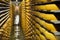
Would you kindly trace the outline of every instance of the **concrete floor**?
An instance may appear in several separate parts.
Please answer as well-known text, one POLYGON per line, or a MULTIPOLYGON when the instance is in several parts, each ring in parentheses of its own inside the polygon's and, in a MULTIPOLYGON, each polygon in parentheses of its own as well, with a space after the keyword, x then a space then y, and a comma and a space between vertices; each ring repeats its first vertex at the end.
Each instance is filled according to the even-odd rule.
POLYGON ((9 39, 14 40, 24 40, 24 36, 22 31, 20 27, 18 26, 14 26, 14 30, 12 31, 11 38, 9 39), (14 32, 13 33, 13 31, 14 31, 14 32))

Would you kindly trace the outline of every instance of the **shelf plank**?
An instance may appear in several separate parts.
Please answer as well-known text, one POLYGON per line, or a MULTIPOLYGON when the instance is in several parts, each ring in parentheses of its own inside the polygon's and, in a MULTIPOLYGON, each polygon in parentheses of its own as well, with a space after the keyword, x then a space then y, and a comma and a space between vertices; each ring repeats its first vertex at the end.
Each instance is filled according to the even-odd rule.
POLYGON ((31 11, 35 11, 48 14, 60 14, 60 10, 54 11, 42 10, 33 10, 31 11))
POLYGON ((50 21, 55 24, 60 24, 60 21, 50 21))
POLYGON ((52 11, 49 12, 60 13, 60 10, 55 10, 57 11, 52 10, 52 11))
POLYGON ((60 16, 59 18, 60 14, 60 10, 55 11, 51 11, 43 10, 31 10, 34 11, 47 14, 54 14, 58 20, 60 20, 60 16))
POLYGON ((33 4, 32 6, 41 5, 52 4, 60 4, 60 1, 52 1, 52 2, 40 3, 33 4))
POLYGON ((8 12, 10 10, 8 9, 6 10, 0 11, 0 15, 3 13, 8 12))
POLYGON ((9 15, 4 21, 0 23, 0 30, 1 28, 9 18, 9 15))
POLYGON ((57 36, 60 36, 60 32, 55 32, 53 33, 57 36))
POLYGON ((1 3, 5 3, 3 4, 9 5, 9 2, 1 1, 0 2, 1 3))

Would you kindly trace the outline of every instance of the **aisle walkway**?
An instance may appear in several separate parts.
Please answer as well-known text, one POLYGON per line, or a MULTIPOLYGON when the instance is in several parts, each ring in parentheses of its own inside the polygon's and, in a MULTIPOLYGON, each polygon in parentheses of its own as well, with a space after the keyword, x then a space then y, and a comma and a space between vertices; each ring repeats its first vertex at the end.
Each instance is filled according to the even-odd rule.
POLYGON ((19 25, 19 20, 20 22, 19 17, 19 15, 16 15, 15 18, 14 25, 11 32, 11 36, 10 40, 24 40, 24 36, 21 28, 19 25))
POLYGON ((16 0, 16 1, 12 3, 15 5, 15 9, 14 18, 14 23, 12 28, 10 40, 24 40, 24 37, 22 29, 20 23, 20 18, 19 14, 20 14, 19 10, 19 6, 18 3, 19 5, 18 0, 16 0))

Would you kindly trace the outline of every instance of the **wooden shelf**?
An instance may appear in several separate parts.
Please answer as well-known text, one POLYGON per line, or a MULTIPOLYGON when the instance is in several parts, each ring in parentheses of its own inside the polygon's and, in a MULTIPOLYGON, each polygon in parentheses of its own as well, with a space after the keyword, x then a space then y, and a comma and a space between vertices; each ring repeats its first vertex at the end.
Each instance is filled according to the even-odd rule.
POLYGON ((54 14, 58 20, 60 20, 60 16, 59 18, 60 14, 60 10, 55 11, 51 11, 43 10, 31 10, 34 11, 47 14, 54 14))
POLYGON ((60 24, 60 21, 50 21, 54 24, 60 24))
POLYGON ((5 21, 4 19, 0 24, 0 30, 1 28, 9 18, 9 15, 6 19, 5 17, 5 21))
POLYGON ((41 5, 52 4, 60 4, 60 1, 52 1, 52 2, 40 3, 33 4, 32 6, 41 5))
POLYGON ((9 11, 9 9, 1 11, 0 10, 0 15, 9 11))
POLYGON ((56 10, 58 11, 49 11, 55 13, 60 13, 60 10, 56 10))
POLYGON ((58 20, 59 21, 52 20, 54 21, 46 20, 35 15, 31 14, 32 15, 48 23, 50 23, 54 25, 54 26, 57 30, 58 31, 60 32, 60 21, 58 20))
POLYGON ((33 10, 31 11, 35 11, 48 14, 60 14, 60 10, 56 11, 52 11, 44 10, 33 10))
POLYGON ((9 5, 9 2, 1 1, 0 2, 1 3, 8 5, 9 5))
POLYGON ((57 36, 60 36, 60 32, 55 32, 53 33, 57 36))

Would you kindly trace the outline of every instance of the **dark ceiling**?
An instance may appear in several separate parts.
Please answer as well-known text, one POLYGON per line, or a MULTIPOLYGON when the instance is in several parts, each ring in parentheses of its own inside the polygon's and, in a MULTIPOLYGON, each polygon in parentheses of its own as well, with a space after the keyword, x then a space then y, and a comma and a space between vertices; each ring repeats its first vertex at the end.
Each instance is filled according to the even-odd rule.
MULTIPOLYGON (((18 0, 20 2, 23 0, 18 0)), ((15 0, 10 0, 13 1, 17 1, 15 0)))

